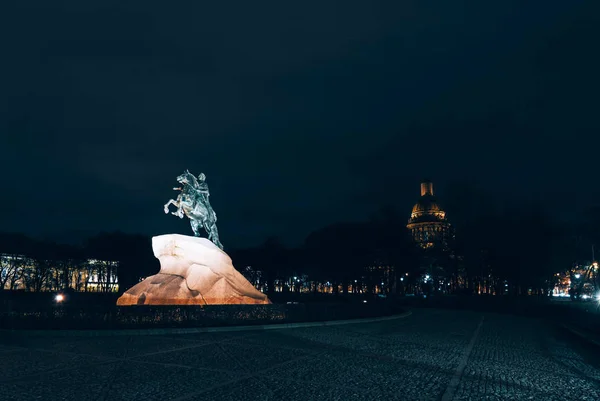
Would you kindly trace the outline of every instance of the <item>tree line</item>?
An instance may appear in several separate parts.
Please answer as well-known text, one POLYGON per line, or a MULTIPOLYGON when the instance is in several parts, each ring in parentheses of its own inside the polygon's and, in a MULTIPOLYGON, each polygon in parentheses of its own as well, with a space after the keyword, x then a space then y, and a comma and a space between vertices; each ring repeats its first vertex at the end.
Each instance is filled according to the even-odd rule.
POLYGON ((552 286, 555 279, 555 274, 565 272, 577 266, 592 263, 592 249, 600 243, 600 208, 592 203, 588 209, 570 221, 560 221, 550 214, 542 200, 518 199, 511 202, 497 200, 488 193, 474 186, 462 185, 447 193, 447 207, 456 231, 456 241, 454 246, 457 254, 461 255, 466 277, 472 282, 476 280, 484 281, 487 292, 505 293, 506 285, 510 294, 523 294, 531 290, 538 293, 552 286))
POLYGON ((102 233, 89 239, 81 246, 62 244, 34 239, 19 233, 0 233, 0 289, 9 289, 23 288, 29 291, 45 291, 60 290, 89 291, 90 277, 96 285, 93 290, 100 292, 111 292, 116 283, 121 288, 128 288, 138 282, 141 276, 152 274, 158 270, 159 263, 152 255, 150 238, 142 235, 132 235, 117 232, 113 233, 102 233))

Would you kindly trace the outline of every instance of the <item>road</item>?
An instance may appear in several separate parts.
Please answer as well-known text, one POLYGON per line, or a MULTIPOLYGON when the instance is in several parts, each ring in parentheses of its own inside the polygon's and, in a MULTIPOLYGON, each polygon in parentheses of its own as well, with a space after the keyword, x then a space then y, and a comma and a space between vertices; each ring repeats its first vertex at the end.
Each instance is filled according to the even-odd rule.
POLYGON ((189 334, 185 335, 74 337, 38 337, 7 334, 0 335, 0 400, 220 400, 545 400, 600 400, 600 368, 598 352, 541 320, 506 315, 444 310, 416 309, 408 318, 372 323, 267 331, 189 334))

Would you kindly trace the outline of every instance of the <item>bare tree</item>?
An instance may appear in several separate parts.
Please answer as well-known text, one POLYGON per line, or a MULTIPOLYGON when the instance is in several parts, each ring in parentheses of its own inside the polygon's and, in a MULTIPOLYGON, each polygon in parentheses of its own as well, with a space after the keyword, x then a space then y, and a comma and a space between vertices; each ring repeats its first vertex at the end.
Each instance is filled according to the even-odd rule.
POLYGON ((18 233, 0 233, 0 268, 0 289, 16 289, 19 283, 24 281, 26 271, 30 268, 31 262, 28 256, 37 247, 37 242, 26 236, 18 233))
POLYGON ((33 251, 32 257, 33 261, 31 268, 25 270, 24 280, 28 290, 39 292, 40 291, 52 289, 52 282, 54 268, 53 264, 56 257, 55 253, 56 249, 56 244, 44 243, 39 243, 33 251))
POLYGON ((4 254, 0 256, 0 289, 13 289, 19 279, 22 275, 22 269, 24 265, 24 258, 18 255, 10 254, 4 254))
POLYGON ((49 288, 49 281, 51 277, 52 270, 50 261, 46 259, 35 259, 33 264, 33 268, 29 276, 30 284, 30 288, 34 291, 38 292, 49 288))

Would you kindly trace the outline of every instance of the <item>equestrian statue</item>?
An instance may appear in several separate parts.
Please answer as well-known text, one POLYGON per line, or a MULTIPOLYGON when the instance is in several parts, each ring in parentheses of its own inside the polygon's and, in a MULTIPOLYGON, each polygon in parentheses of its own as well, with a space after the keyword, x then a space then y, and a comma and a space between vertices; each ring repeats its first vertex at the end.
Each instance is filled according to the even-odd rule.
POLYGON ((169 214, 169 205, 175 205, 178 210, 170 213, 181 218, 187 216, 190 220, 191 226, 195 236, 200 238, 200 227, 202 226, 208 234, 208 239, 221 249, 224 249, 220 241, 216 224, 217 219, 216 214, 212 208, 209 201, 209 192, 205 174, 201 173, 196 177, 187 170, 184 173, 177 177, 177 181, 183 186, 172 189, 180 191, 176 200, 171 199, 164 206, 164 213, 169 214))

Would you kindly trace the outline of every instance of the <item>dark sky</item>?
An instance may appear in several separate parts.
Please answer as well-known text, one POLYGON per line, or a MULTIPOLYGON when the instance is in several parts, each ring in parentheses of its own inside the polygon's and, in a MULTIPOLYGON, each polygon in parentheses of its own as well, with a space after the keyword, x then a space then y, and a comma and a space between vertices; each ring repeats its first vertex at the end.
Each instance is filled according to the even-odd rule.
POLYGON ((382 204, 392 204, 408 214, 418 195, 419 179, 429 176, 440 191, 458 181, 474 182, 499 197, 533 196, 544 198, 555 215, 567 218, 591 201, 598 188, 599 114, 600 1, 446 0, 392 1, 210 2, 37 1, 19 0, 0 6, 0 122, 1 176, 0 230, 71 239, 104 230, 159 234, 173 232, 192 234, 187 221, 163 214, 162 206, 174 193, 175 177, 185 169, 206 174, 225 247, 259 244, 267 235, 278 235, 291 245, 300 242, 311 230, 336 221, 364 219, 382 204))

